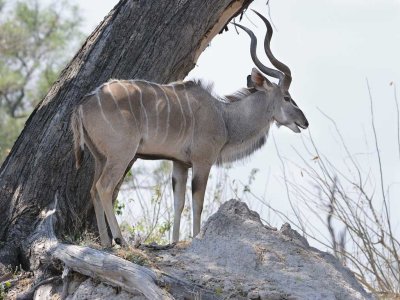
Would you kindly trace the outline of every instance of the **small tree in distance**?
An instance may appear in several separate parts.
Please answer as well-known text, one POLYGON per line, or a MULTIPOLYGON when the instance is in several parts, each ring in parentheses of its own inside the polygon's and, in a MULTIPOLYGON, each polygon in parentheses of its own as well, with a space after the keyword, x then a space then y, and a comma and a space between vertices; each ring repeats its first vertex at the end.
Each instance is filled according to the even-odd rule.
POLYGON ((28 116, 36 105, 42 100, 52 84, 57 78, 61 70, 71 58, 83 36, 80 30, 82 20, 77 6, 67 1, 50 1, 47 5, 43 5, 39 0, 29 0, 19 1, 1 0, 0 5, 0 162, 2 162, 21 130, 28 116))

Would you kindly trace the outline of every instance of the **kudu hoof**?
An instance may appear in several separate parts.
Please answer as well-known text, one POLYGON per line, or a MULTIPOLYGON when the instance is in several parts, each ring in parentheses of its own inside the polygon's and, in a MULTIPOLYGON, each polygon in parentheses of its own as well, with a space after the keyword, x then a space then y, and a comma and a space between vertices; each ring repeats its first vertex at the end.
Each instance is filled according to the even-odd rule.
POLYGON ((126 241, 122 238, 117 237, 117 238, 114 239, 115 243, 120 246, 124 248, 130 248, 130 247, 126 241))

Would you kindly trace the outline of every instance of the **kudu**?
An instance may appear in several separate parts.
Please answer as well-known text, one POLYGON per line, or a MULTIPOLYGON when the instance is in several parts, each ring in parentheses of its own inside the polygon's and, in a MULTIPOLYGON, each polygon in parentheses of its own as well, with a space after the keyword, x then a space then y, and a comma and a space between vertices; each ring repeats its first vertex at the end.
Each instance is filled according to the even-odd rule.
POLYGON ((107 219, 114 241, 119 244, 125 244, 113 210, 113 198, 127 170, 137 158, 146 159, 168 159, 173 161, 172 184, 174 195, 174 209, 173 242, 179 241, 180 216, 184 207, 186 184, 189 168, 193 168, 192 181, 193 215, 193 237, 199 233, 204 196, 211 166, 240 159, 250 155, 264 144, 272 121, 286 126, 295 132, 300 132, 299 127, 304 129, 308 127, 308 122, 303 113, 292 99, 288 91, 291 80, 291 74, 289 68, 274 57, 270 49, 272 27, 262 15, 256 12, 268 27, 264 43, 265 52, 270 61, 278 70, 267 67, 260 62, 256 54, 257 41, 252 31, 241 25, 235 24, 249 34, 251 41, 251 56, 256 66, 265 74, 280 80, 278 84, 272 83, 254 67, 248 79, 248 86, 229 96, 222 98, 215 97, 201 82, 189 81, 163 85, 140 80, 111 80, 84 97, 80 105, 76 107, 72 115, 72 126, 77 169, 81 163, 83 150, 85 144, 94 158, 95 170, 91 192, 102 246, 109 246, 111 242, 105 220, 107 219))

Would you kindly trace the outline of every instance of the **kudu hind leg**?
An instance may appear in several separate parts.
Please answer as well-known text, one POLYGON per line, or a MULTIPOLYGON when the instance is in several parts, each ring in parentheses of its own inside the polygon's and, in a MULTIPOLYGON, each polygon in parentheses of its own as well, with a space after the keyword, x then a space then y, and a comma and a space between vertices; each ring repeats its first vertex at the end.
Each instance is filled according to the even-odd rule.
POLYGON ((203 209, 203 205, 206 188, 209 175, 211 167, 211 165, 205 164, 193 164, 192 188, 192 197, 193 205, 192 203, 193 215, 193 238, 200 232, 201 220, 201 214, 203 209))
POLYGON ((186 185, 188 173, 188 167, 180 162, 173 162, 172 183, 173 192, 174 196, 174 213, 173 236, 173 242, 179 242, 179 236, 181 216, 184 207, 185 201, 185 197, 186 185))
POLYGON ((96 186, 97 181, 98 181, 104 166, 104 161, 95 157, 95 169, 93 181, 90 193, 91 193, 91 196, 95 211, 96 218, 100 239, 101 245, 104 247, 111 247, 111 241, 110 237, 108 233, 105 217, 105 212, 97 191, 96 186))
POLYGON ((126 246, 127 245, 125 241, 122 236, 113 208, 113 194, 123 177, 126 169, 130 162, 130 159, 127 162, 115 159, 113 160, 109 158, 106 163, 103 169, 100 177, 96 184, 96 188, 99 194, 100 199, 103 206, 112 235, 113 238, 116 243, 126 246))

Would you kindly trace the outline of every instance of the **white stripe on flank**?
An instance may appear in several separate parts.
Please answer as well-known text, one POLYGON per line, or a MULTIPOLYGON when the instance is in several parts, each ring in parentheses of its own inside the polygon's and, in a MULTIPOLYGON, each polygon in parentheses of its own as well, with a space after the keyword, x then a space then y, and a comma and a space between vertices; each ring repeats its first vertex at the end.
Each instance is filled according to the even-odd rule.
MULTIPOLYGON (((184 130, 186 126, 186 119, 181 102, 181 101, 178 94, 177 93, 174 85, 172 85, 172 88, 177 100, 181 111, 183 122, 181 125, 178 137, 180 141, 182 130, 184 132, 184 130)), ((183 135, 184 138, 184 134, 183 135)))
POLYGON ((140 130, 140 127, 138 121, 135 116, 132 108, 131 101, 131 94, 130 94, 128 89, 127 88, 123 83, 119 82, 117 83, 122 86, 122 87, 125 91, 127 95, 128 99, 128 100, 130 111, 135 121, 137 129, 140 130))
POLYGON ((168 137, 169 129, 170 123, 169 125, 170 111, 170 103, 169 98, 164 88, 160 85, 159 87, 160 87, 164 94, 165 98, 167 102, 167 113, 166 128, 166 132, 164 137, 161 143, 164 144, 166 141, 168 137))
MULTIPOLYGON (((148 138, 149 130, 149 123, 147 113, 145 107, 143 103, 143 96, 142 91, 138 85, 136 84, 134 80, 132 80, 130 81, 133 86, 139 93, 139 99, 141 108, 146 120, 146 135, 148 138)), ((142 119, 141 122, 143 122, 142 119)))
POLYGON ((155 139, 158 135, 159 120, 158 116, 159 114, 158 111, 158 103, 157 99, 158 95, 156 90, 152 84, 150 82, 144 81, 146 83, 151 87, 153 91, 155 96, 156 108, 156 130, 155 139))
POLYGON ((103 117, 107 124, 108 123, 110 125, 111 129, 115 132, 117 132, 114 128, 111 123, 107 118, 104 113, 101 103, 101 100, 99 96, 99 95, 98 91, 95 95, 97 101, 100 108, 102 117, 103 117))
POLYGON ((185 95, 186 100, 189 108, 192 120, 191 124, 192 130, 191 149, 192 147, 193 149, 194 138, 195 122, 195 120, 192 108, 191 107, 189 99, 187 92, 186 87, 184 87, 185 95))
POLYGON ((111 83, 118 82, 119 84, 119 81, 114 81, 110 82, 107 82, 105 85, 107 88, 116 106, 120 112, 122 114, 118 104, 111 90, 110 85, 111 83))

